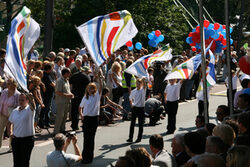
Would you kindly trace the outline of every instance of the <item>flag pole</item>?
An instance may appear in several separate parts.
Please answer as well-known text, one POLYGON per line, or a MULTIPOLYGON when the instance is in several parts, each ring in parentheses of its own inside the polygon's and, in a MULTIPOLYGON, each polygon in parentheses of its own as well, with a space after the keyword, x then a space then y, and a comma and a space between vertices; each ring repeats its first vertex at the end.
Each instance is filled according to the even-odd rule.
POLYGON ((229 102, 228 106, 230 110, 230 115, 234 114, 233 113, 233 101, 232 86, 232 82, 231 65, 231 61, 230 44, 230 38, 229 21, 229 11, 228 9, 229 5, 229 1, 227 0, 225 0, 225 14, 226 30, 226 53, 227 57, 226 55, 227 66, 228 78, 229 94, 229 102))
POLYGON ((203 96, 204 110, 205 122, 207 123, 209 122, 208 105, 207 87, 206 74, 206 69, 205 54, 205 50, 204 33, 204 27, 203 8, 203 0, 199 0, 199 10, 200 26, 200 33, 201 49, 201 54, 202 62, 201 66, 202 72, 203 90, 203 96))

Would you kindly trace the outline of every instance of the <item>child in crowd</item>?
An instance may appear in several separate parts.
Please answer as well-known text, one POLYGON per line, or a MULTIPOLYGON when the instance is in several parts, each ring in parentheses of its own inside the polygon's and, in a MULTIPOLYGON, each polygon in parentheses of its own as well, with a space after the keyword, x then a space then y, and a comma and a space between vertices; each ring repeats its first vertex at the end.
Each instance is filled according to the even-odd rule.
POLYGON ((43 99, 42 99, 40 86, 41 82, 41 79, 37 76, 33 76, 32 78, 32 82, 33 88, 32 87, 31 91, 34 97, 36 106, 35 111, 36 109, 35 114, 35 120, 34 125, 36 133, 42 132, 41 131, 41 129, 37 126, 39 121, 40 114, 41 108, 44 108, 45 107, 43 103, 43 99))
POLYGON ((117 112, 117 108, 119 109, 122 110, 123 108, 123 107, 116 103, 115 103, 109 99, 109 96, 108 98, 110 92, 109 88, 105 88, 107 87, 103 88, 101 100, 100 113, 100 115, 102 118, 103 116, 106 121, 107 122, 112 123, 112 119, 114 118, 118 118, 120 117, 117 112), (113 108, 115 107, 116 107, 116 108, 113 108))
POLYGON ((144 113, 145 100, 146 90, 146 85, 145 78, 138 78, 136 82, 136 89, 132 90, 132 91, 129 98, 130 98, 130 103, 132 107, 131 111, 132 113, 132 115, 130 127, 129 138, 127 141, 128 142, 132 142, 133 140, 134 128, 137 116, 138 118, 139 126, 139 130, 137 140, 134 142, 140 142, 142 137, 143 131, 144 113))

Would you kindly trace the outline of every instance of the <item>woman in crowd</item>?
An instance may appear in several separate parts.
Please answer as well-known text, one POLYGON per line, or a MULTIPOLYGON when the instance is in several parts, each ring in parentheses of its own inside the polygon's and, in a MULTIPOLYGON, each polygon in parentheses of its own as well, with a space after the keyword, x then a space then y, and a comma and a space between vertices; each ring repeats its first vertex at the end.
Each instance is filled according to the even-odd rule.
POLYGON ((111 76, 112 84, 112 88, 113 100, 115 103, 119 103, 120 96, 121 98, 123 94, 122 89, 122 79, 121 70, 122 70, 121 66, 118 62, 114 62, 111 68, 112 72, 111 76))
POLYGON ((11 78, 7 80, 7 89, 4 89, 0 97, 0 146, 1 148, 3 136, 5 127, 7 127, 8 132, 10 135, 10 124, 8 120, 9 117, 13 109, 17 107, 18 105, 18 98, 20 93, 16 90, 17 86, 17 84, 14 80, 14 79, 11 78))

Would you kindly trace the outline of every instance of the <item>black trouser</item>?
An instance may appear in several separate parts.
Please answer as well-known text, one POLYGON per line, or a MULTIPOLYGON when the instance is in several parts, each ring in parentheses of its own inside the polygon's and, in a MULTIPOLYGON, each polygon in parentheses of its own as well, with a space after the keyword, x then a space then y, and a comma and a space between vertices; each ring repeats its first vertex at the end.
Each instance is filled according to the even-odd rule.
POLYGON ((79 113, 78 108, 79 110, 79 105, 81 102, 81 97, 76 97, 72 99, 71 114, 71 119, 72 123, 71 124, 71 128, 74 130, 78 129, 79 117, 79 113))
MULTIPOLYGON (((199 99, 198 105, 199 115, 203 115, 204 113, 204 101, 200 100, 199 99)), ((209 105, 209 101, 207 104, 207 110, 208 112, 209 105)))
POLYGON ((168 121, 167 130, 170 132, 174 132, 176 128, 176 116, 178 108, 178 101, 167 101, 166 105, 168 117, 168 121))
POLYGON ((144 114, 144 107, 134 107, 131 109, 132 115, 131 122, 130 126, 129 139, 133 139, 134 129, 137 116, 138 118, 139 126, 139 130, 137 139, 140 140, 142 138, 143 130, 144 114))
POLYGON ((119 101, 120 97, 122 97, 123 93, 122 90, 123 89, 119 87, 117 88, 112 89, 113 98, 113 102, 117 103, 118 105, 119 101))
POLYGON ((49 118, 48 114, 51 109, 52 100, 53 96, 53 92, 52 94, 48 94, 44 95, 43 102, 45 106, 44 109, 43 107, 40 113, 40 119, 39 123, 40 125, 44 125, 49 124, 49 118))
POLYGON ((98 125, 98 116, 84 116, 83 125, 84 141, 84 145, 82 153, 83 160, 85 160, 91 162, 92 162, 94 156, 94 152, 95 136, 98 125))
POLYGON ((29 167, 29 163, 32 150, 34 146, 34 137, 32 136, 28 136, 30 137, 21 137, 23 138, 15 137, 13 138, 11 143, 13 152, 13 155, 14 167, 29 167))
POLYGON ((161 106, 158 108, 150 114, 149 119, 150 119, 150 123, 148 124, 152 125, 156 125, 154 124, 159 120, 160 116, 162 113, 164 109, 164 108, 165 107, 161 106))

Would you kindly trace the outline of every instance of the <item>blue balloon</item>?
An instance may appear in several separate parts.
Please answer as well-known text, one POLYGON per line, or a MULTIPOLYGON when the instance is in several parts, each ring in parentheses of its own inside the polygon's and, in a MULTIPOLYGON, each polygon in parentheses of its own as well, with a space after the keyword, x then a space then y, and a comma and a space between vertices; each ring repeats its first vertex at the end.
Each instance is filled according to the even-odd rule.
POLYGON ((230 33, 230 35, 233 31, 233 28, 231 27, 229 27, 230 33))
POLYGON ((219 36, 220 36, 218 32, 215 32, 215 35, 214 33, 213 37, 215 40, 219 38, 219 36))
POLYGON ((192 28, 192 32, 196 32, 196 31, 195 27, 193 30, 192 28))
POLYGON ((208 30, 214 30, 214 24, 210 23, 208 27, 208 30))
POLYGON ((161 42, 164 40, 164 35, 160 35, 157 39, 156 41, 161 42))
POLYGON ((149 33, 148 36, 148 37, 150 40, 154 38, 154 34, 153 33, 149 33))
POLYGON ((230 39, 230 45, 234 44, 233 43, 233 39, 230 39))
POLYGON ((133 44, 130 48, 129 46, 128 48, 130 51, 133 50, 133 44))
POLYGON ((215 30, 211 29, 207 32, 210 34, 208 35, 212 37, 215 33, 215 30))
POLYGON ((196 43, 195 47, 196 47, 197 50, 201 48, 200 45, 201 44, 196 43))
POLYGON ((135 46, 137 50, 141 50, 142 48, 142 44, 139 42, 138 41, 135 45, 135 46))
POLYGON ((226 31, 224 30, 220 32, 222 33, 220 34, 222 34, 225 39, 226 37, 226 31))
POLYGON ((210 35, 208 31, 206 32, 205 33, 205 40, 209 39, 210 35))

